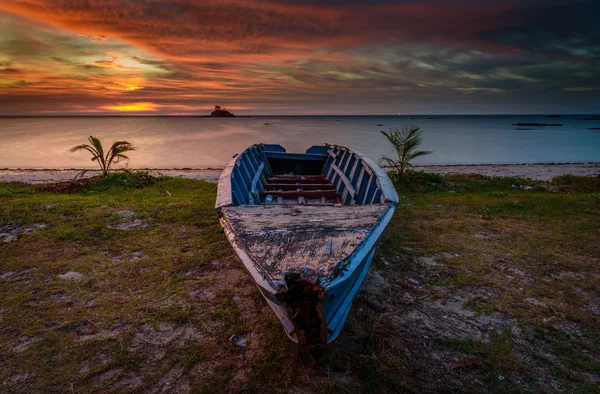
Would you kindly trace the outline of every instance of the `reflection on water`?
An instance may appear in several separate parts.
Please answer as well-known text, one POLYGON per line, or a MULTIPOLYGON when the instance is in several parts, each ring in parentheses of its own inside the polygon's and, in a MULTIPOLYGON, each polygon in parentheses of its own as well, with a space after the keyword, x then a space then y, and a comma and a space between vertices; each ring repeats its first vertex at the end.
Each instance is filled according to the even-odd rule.
POLYGON ((140 149, 131 153, 130 166, 136 168, 200 168, 224 166, 233 155, 253 143, 278 143, 286 147, 288 151, 303 152, 310 146, 327 142, 345 145, 362 152, 377 160, 384 154, 391 154, 389 147, 379 130, 415 124, 424 128, 424 148, 435 153, 417 160, 421 164, 458 164, 544 162, 577 162, 600 161, 600 130, 589 130, 600 126, 600 121, 590 116, 577 115, 558 118, 547 118, 543 116, 399 116, 261 117, 220 119, 180 117, 62 118, 0 118, 0 168, 88 168, 96 166, 84 152, 70 153, 68 148, 85 142, 88 135, 98 136, 107 146, 116 140, 128 140, 140 149), (561 123, 562 127, 514 126, 515 123, 561 123))

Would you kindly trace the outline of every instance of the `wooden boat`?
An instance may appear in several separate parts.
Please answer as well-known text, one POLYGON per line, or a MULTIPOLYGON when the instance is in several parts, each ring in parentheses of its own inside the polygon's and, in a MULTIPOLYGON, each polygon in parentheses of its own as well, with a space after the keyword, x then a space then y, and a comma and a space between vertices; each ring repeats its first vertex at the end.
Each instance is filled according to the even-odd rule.
POLYGON ((376 243, 391 219, 398 199, 394 186, 382 169, 364 155, 345 147, 335 145, 313 146, 303 154, 289 153, 280 145, 255 144, 234 157, 220 175, 216 205, 224 231, 234 249, 252 276, 262 294, 281 322, 291 340, 304 348, 313 349, 322 348, 336 339, 344 325, 354 298, 365 277, 374 255, 376 243))

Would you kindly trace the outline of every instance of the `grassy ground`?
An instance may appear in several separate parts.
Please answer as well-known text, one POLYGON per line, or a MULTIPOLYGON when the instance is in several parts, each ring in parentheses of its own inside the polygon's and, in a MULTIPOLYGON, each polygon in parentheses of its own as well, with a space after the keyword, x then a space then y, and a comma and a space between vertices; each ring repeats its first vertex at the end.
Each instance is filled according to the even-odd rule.
POLYGON ((382 241, 376 259, 341 337, 318 363, 292 346, 229 246, 213 210, 216 185, 193 180, 169 179, 139 181, 126 175, 91 183, 76 193, 15 184, 0 184, 0 281, 0 392, 221 392, 225 391, 266 392, 416 392, 465 391, 490 392, 557 391, 600 392, 600 179, 565 177, 547 183, 509 179, 419 174, 398 186, 403 201, 382 241), (235 346, 229 339, 234 333, 247 341, 246 347, 235 346))

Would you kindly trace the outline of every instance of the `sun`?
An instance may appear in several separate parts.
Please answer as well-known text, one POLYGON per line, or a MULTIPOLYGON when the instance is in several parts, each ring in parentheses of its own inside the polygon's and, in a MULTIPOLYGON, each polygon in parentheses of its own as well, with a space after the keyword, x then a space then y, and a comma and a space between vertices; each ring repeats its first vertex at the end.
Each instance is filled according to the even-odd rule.
POLYGON ((151 102, 138 102, 140 103, 120 104, 102 107, 111 111, 124 112, 148 112, 157 111, 157 105, 151 102))

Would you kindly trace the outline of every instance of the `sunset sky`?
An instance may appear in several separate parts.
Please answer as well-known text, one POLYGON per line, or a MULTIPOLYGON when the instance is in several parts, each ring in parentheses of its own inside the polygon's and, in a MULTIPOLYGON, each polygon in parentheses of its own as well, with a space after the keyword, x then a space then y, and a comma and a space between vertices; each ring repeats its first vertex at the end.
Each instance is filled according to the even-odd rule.
POLYGON ((207 114, 216 103, 227 107, 237 114, 376 114, 595 113, 600 112, 600 1, 487 1, 368 1, 170 0, 1 0, 0 13, 0 115, 107 114, 207 114))

